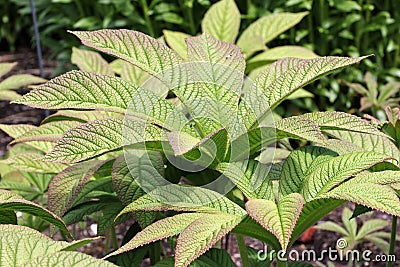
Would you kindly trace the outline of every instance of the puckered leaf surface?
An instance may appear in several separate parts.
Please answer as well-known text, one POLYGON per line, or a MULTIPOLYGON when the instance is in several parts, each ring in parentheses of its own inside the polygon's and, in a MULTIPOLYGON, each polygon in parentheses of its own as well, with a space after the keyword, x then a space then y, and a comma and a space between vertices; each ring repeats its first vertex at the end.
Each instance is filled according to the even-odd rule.
POLYGON ((28 213, 37 216, 46 221, 60 228, 60 230, 68 236, 71 237, 71 235, 66 227, 66 226, 60 217, 48 210, 35 203, 28 201, 24 199, 20 196, 16 194, 9 191, 0 189, 0 211, 4 212, 15 211, 19 211, 28 213))
POLYGON ((92 238, 76 241, 70 243, 62 241, 54 241, 41 233, 28 227, 12 225, 0 225, 0 249, 2 257, 0 259, 0 265, 13 267, 22 266, 44 266, 81 266, 85 264, 84 266, 116 266, 108 262, 99 260, 85 254, 69 251, 80 247, 91 242, 98 238, 92 238))
POLYGON ((167 201, 164 203, 154 197, 158 195, 156 191, 142 197, 141 197, 124 208, 118 216, 135 211, 163 211, 167 210, 184 211, 190 211, 214 213, 220 213, 232 214, 240 217, 246 214, 242 208, 224 196, 214 191, 199 187, 187 187, 181 186, 178 188, 172 185, 166 187, 160 191, 159 195, 163 197, 167 201))
POLYGON ((164 139, 162 129, 152 125, 147 125, 143 122, 137 121, 113 119, 108 119, 90 122, 71 129, 64 134, 63 138, 59 140, 53 150, 44 157, 48 160, 59 162, 77 162, 100 155, 107 152, 120 148, 124 145, 140 143, 147 141, 160 141, 164 139))
POLYGON ((116 255, 132 250, 136 248, 158 240, 172 236, 177 235, 183 231, 189 224, 205 215, 207 215, 203 213, 184 213, 180 214, 160 220, 150 225, 134 236, 128 243, 124 245, 114 252, 107 255, 106 258, 116 255))
POLYGON ((234 215, 226 214, 204 214, 203 216, 193 222, 186 228, 183 231, 178 238, 175 250, 175 267, 186 267, 197 258, 211 247, 236 226, 239 224, 242 218, 234 215))
POLYGON ((119 78, 94 73, 79 71, 71 71, 49 81, 43 85, 38 87, 15 102, 38 108, 53 109, 77 109, 90 110, 95 109, 118 112, 124 113, 139 87, 133 84, 119 78))
POLYGON ((174 65, 179 64, 181 60, 178 55, 161 42, 147 35, 137 31, 129 30, 100 30, 91 32, 79 31, 71 32, 81 40, 83 44, 101 51, 115 56, 125 60, 139 67, 153 75, 157 74, 170 68, 174 65))
POLYGON ((255 81, 256 85, 264 91, 266 95, 267 103, 271 109, 275 108, 276 106, 296 90, 308 84, 324 75, 326 75, 334 71, 359 62, 366 57, 355 58, 337 57, 329 56, 331 57, 320 57, 312 59, 287 58, 285 59, 279 60, 269 66, 269 68, 258 76, 255 81))
POLYGON ((70 208, 73 202, 82 189, 87 183, 91 177, 95 172, 104 162, 102 161, 90 161, 86 162, 80 163, 71 166, 67 168, 55 176, 49 185, 48 194, 48 206, 50 210, 59 216, 63 216, 66 211, 70 208))
POLYGON ((302 196, 296 192, 291 194, 287 195, 279 200, 278 204, 270 200, 258 199, 251 199, 246 204, 246 209, 250 216, 253 218, 265 228, 275 235, 281 244, 283 250, 286 250, 290 240, 292 232, 305 202, 302 196))

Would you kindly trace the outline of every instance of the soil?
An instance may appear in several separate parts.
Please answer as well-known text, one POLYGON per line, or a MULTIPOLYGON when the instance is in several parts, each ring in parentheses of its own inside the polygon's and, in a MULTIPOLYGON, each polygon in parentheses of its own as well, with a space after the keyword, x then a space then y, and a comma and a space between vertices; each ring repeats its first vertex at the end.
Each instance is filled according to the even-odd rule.
MULTIPOLYGON (((6 101, 0 101, 0 123, 11 124, 27 123, 37 125, 41 122, 45 115, 44 111, 35 109, 20 105, 12 104, 6 101)), ((308 231, 308 235, 303 237, 303 242, 299 241, 291 248, 301 253, 302 251, 312 249, 319 253, 324 249, 330 248, 335 249, 337 240, 342 236, 335 233, 315 229, 308 231)), ((18 66, 9 74, 24 73, 39 75, 39 70, 35 53, 27 49, 24 49, 12 54, 8 53, 0 53, 0 63, 5 62, 19 62, 18 66)), ((105 255, 105 243, 103 238, 80 249, 81 251, 99 258, 105 255)), ((228 245, 228 251, 237 265, 241 267, 240 257, 236 241, 234 235, 229 235, 228 245)), ((118 242, 119 246, 124 235, 134 221, 130 220, 116 227, 118 242)), ((5 133, 0 132, 0 157, 5 156, 6 146, 12 140, 5 133)), ((331 221, 341 223, 341 214, 342 206, 332 212, 320 221, 331 221)), ((374 243, 364 242, 358 248, 360 251, 371 250, 374 255, 383 254, 374 243)), ((91 227, 81 229, 76 229, 76 238, 78 239, 96 236, 91 227)), ((48 60, 44 60, 44 78, 50 78, 56 65, 54 61, 48 60)), ((247 245, 259 250, 264 249, 264 244, 257 240, 250 238, 246 238, 245 241, 247 245)), ((390 221, 391 217, 383 213, 375 212, 373 217, 379 218, 390 221)), ((369 262, 361 266, 386 266, 385 262, 369 262)), ((397 259, 400 259, 400 247, 396 244, 395 254, 397 259)), ((353 266, 343 262, 335 262, 334 266, 353 266)), ((88 218, 87 223, 88 227, 96 224, 88 218)), ((148 262, 143 262, 142 267, 150 266, 148 262)), ((390 233, 390 225, 385 230, 390 233)), ((19 93, 25 93, 27 90, 23 90, 19 93)), ((62 239, 59 235, 55 239, 62 239)), ((221 244, 225 244, 226 238, 221 244)), ((394 266, 400 266, 396 262, 394 266)), ((314 261, 313 265, 318 266, 314 261)), ((168 246, 164 246, 166 250, 168 246)))

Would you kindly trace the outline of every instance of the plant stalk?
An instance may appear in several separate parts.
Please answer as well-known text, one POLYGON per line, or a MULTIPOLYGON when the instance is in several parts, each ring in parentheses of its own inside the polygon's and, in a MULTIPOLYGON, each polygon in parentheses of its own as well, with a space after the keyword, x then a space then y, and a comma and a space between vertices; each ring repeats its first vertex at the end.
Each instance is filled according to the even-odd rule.
MULTIPOLYGON (((389 255, 394 255, 394 249, 396 240, 397 226, 397 218, 396 216, 392 216, 392 221, 391 236, 390 240, 389 255)), ((388 261, 386 266, 388 267, 392 267, 394 262, 388 261)))
POLYGON ((288 265, 287 261, 279 261, 277 258, 277 265, 275 266, 280 267, 287 267, 288 265))
POLYGON ((147 2, 147 0, 142 0, 140 1, 143 11, 144 17, 149 33, 152 37, 155 37, 154 29, 153 29, 149 14, 149 8, 147 2))
POLYGON ((118 249, 118 243, 116 235, 116 232, 114 227, 111 227, 112 244, 112 248, 113 250, 116 249, 114 250, 118 249))
POLYGON ((241 259, 242 263, 242 267, 251 267, 247 252, 247 250, 243 236, 239 234, 236 234, 236 237, 240 254, 241 259))
POLYGON ((155 242, 150 248, 149 252, 150 256, 150 262, 151 266, 155 265, 156 263, 160 261, 161 251, 161 243, 159 242, 155 242))

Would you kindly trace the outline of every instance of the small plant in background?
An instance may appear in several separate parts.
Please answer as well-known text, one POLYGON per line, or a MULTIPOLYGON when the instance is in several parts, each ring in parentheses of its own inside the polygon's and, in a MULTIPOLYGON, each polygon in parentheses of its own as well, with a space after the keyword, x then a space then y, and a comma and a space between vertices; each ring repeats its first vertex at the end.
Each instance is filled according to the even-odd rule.
POLYGON ((362 223, 360 228, 358 229, 357 218, 352 218, 353 212, 349 208, 345 207, 342 212, 342 221, 343 227, 337 223, 328 221, 317 225, 316 228, 322 230, 331 231, 336 233, 340 235, 345 240, 344 244, 340 249, 345 252, 351 250, 358 247, 364 242, 370 242, 378 246, 385 254, 389 254, 389 243, 386 239, 390 239, 390 233, 383 230, 388 226, 389 226, 389 222, 385 220, 381 219, 372 219, 368 218, 366 214, 359 217, 362 223))
POLYGON ((367 72, 364 77, 366 87, 361 84, 357 83, 351 83, 344 81, 347 86, 362 96, 360 100, 360 111, 370 110, 371 115, 377 118, 381 121, 385 119, 385 113, 384 111, 386 107, 395 107, 398 105, 400 98, 395 98, 400 88, 400 82, 391 81, 384 85, 378 85, 377 79, 369 72, 367 72))
POLYGON ((13 75, 4 79, 1 78, 12 70, 18 63, 0 63, 0 96, 0 100, 16 100, 21 96, 15 92, 15 90, 26 87, 26 86, 36 84, 40 84, 46 82, 46 80, 36 76, 29 74, 19 74, 13 75))

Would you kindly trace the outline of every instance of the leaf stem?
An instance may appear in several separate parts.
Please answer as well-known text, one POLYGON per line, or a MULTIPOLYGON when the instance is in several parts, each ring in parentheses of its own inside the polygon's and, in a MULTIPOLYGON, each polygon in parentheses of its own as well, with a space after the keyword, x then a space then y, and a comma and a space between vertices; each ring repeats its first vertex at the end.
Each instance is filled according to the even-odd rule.
POLYGON ((160 242, 156 242, 154 243, 153 243, 149 250, 150 258, 150 262, 151 266, 155 265, 159 260, 160 262, 161 251, 160 242))
POLYGON ((116 232, 114 227, 111 227, 112 244, 113 251, 115 248, 115 250, 118 249, 118 243, 116 235, 116 232))
POLYGON ((191 35, 195 35, 196 33, 196 29, 195 24, 193 18, 193 3, 190 5, 192 5, 191 7, 186 4, 185 5, 185 1, 179 0, 179 4, 183 9, 183 14, 185 18, 188 23, 189 27, 189 31, 191 35))
POLYGON ((243 236, 239 234, 236 234, 236 237, 240 254, 241 259, 242 263, 242 267, 249 267, 251 266, 250 263, 247 252, 247 250, 243 236))
MULTIPOLYGON (((391 236, 390 241, 389 254, 387 255, 394 255, 394 249, 396 240, 397 226, 397 218, 396 216, 392 216, 392 221, 391 236)), ((388 261, 386 266, 388 267, 392 267, 393 266, 393 262, 392 261, 388 261)))
POLYGON ((275 266, 280 267, 287 267, 288 266, 287 261, 281 261, 277 260, 277 265, 275 266))
POLYGON ((143 11, 144 17, 149 33, 152 37, 155 37, 154 29, 153 29, 149 14, 149 8, 147 2, 147 0, 142 0, 140 1, 143 11))

